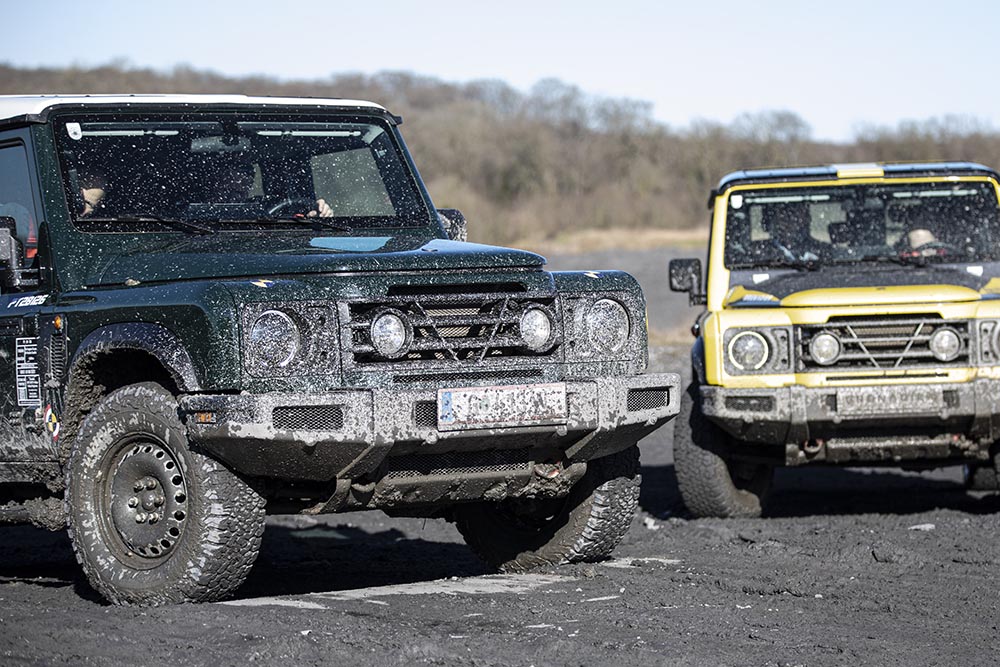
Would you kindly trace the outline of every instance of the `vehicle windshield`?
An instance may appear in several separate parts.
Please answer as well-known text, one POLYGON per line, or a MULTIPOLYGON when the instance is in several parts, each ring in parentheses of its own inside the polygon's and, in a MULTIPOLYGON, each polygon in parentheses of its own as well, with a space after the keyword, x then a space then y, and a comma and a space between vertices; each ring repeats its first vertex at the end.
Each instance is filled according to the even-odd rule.
POLYGON ((429 224, 429 210, 388 124, 376 118, 239 115, 202 113, 179 115, 60 116, 55 125, 69 207, 78 228, 85 231, 159 231, 165 223, 186 231, 216 231, 229 228, 299 226, 307 223, 343 230, 362 227, 421 226, 429 224))
POLYGON ((856 184, 733 191, 730 195, 727 213, 725 263, 729 269, 777 266, 814 266, 828 263, 886 261, 906 263, 992 261, 1000 259, 1000 210, 994 186, 989 182, 943 180, 930 182, 889 184, 856 184))

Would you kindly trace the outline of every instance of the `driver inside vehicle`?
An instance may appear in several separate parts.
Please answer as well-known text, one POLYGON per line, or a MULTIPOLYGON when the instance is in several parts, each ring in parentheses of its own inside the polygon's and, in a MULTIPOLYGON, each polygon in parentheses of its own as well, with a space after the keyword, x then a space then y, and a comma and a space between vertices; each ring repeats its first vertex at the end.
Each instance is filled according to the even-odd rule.
MULTIPOLYGON (((206 174, 208 182, 205 190, 207 197, 212 203, 225 204, 239 204, 254 200, 255 196, 254 190, 257 183, 257 172, 254 164, 246 161, 234 161, 215 165, 214 169, 208 170, 206 174)), ((322 198, 315 200, 315 206, 307 212, 300 214, 308 217, 334 217, 332 207, 322 198)), ((278 206, 271 209, 271 214, 278 214, 278 206)), ((296 200, 289 199, 285 201, 292 202, 296 200)), ((289 210, 282 213, 294 213, 289 210)))
POLYGON ((95 169, 82 173, 79 177, 80 198, 81 197, 79 217, 86 217, 91 216, 103 205, 108 189, 107 179, 103 172, 95 169))
POLYGON ((910 249, 916 251, 922 251, 933 250, 929 246, 937 242, 937 238, 933 232, 925 226, 919 225, 911 228, 907 233, 906 238, 910 249))

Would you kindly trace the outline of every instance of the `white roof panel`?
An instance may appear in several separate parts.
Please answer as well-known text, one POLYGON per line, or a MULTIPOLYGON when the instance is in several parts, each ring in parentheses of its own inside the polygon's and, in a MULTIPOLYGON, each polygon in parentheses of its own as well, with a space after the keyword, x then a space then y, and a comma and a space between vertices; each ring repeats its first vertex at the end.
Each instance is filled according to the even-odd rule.
POLYGON ((231 95, 141 94, 143 95, 39 95, 31 96, 9 95, 0 95, 0 120, 41 113, 50 107, 63 104, 99 105, 114 104, 120 105, 167 104, 260 105, 287 106, 291 105, 306 106, 310 105, 336 108, 354 108, 363 107, 384 110, 382 106, 371 102, 360 100, 317 98, 301 98, 231 95))

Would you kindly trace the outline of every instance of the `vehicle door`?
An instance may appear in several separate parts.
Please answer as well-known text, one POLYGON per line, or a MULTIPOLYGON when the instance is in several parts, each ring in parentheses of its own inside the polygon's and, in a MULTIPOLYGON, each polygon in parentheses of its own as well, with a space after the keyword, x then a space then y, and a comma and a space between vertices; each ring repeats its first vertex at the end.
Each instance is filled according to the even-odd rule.
POLYGON ((38 182, 34 175, 29 134, 25 129, 0 133, 0 234, 13 234, 15 265, 0 264, 0 462, 44 461, 57 459, 53 432, 45 428, 45 411, 43 357, 38 331, 39 313, 48 295, 39 278, 38 231, 41 211, 38 182))

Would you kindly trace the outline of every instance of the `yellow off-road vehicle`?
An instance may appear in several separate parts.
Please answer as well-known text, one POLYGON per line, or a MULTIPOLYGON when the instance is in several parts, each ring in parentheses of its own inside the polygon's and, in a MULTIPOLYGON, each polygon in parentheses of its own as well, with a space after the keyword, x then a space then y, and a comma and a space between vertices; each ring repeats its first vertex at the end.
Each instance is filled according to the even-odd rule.
POLYGON ((674 443, 675 468, 683 500, 695 516, 757 516, 762 511, 776 465, 895 465, 910 468, 964 465, 971 486, 996 485, 996 443, 1000 434, 1000 177, 993 169, 972 163, 842 165, 734 172, 723 178, 709 200, 713 215, 705 290, 699 260, 674 260, 670 266, 670 289, 688 292, 692 303, 707 305, 693 328, 697 339, 692 351, 693 381, 681 402, 674 443))

